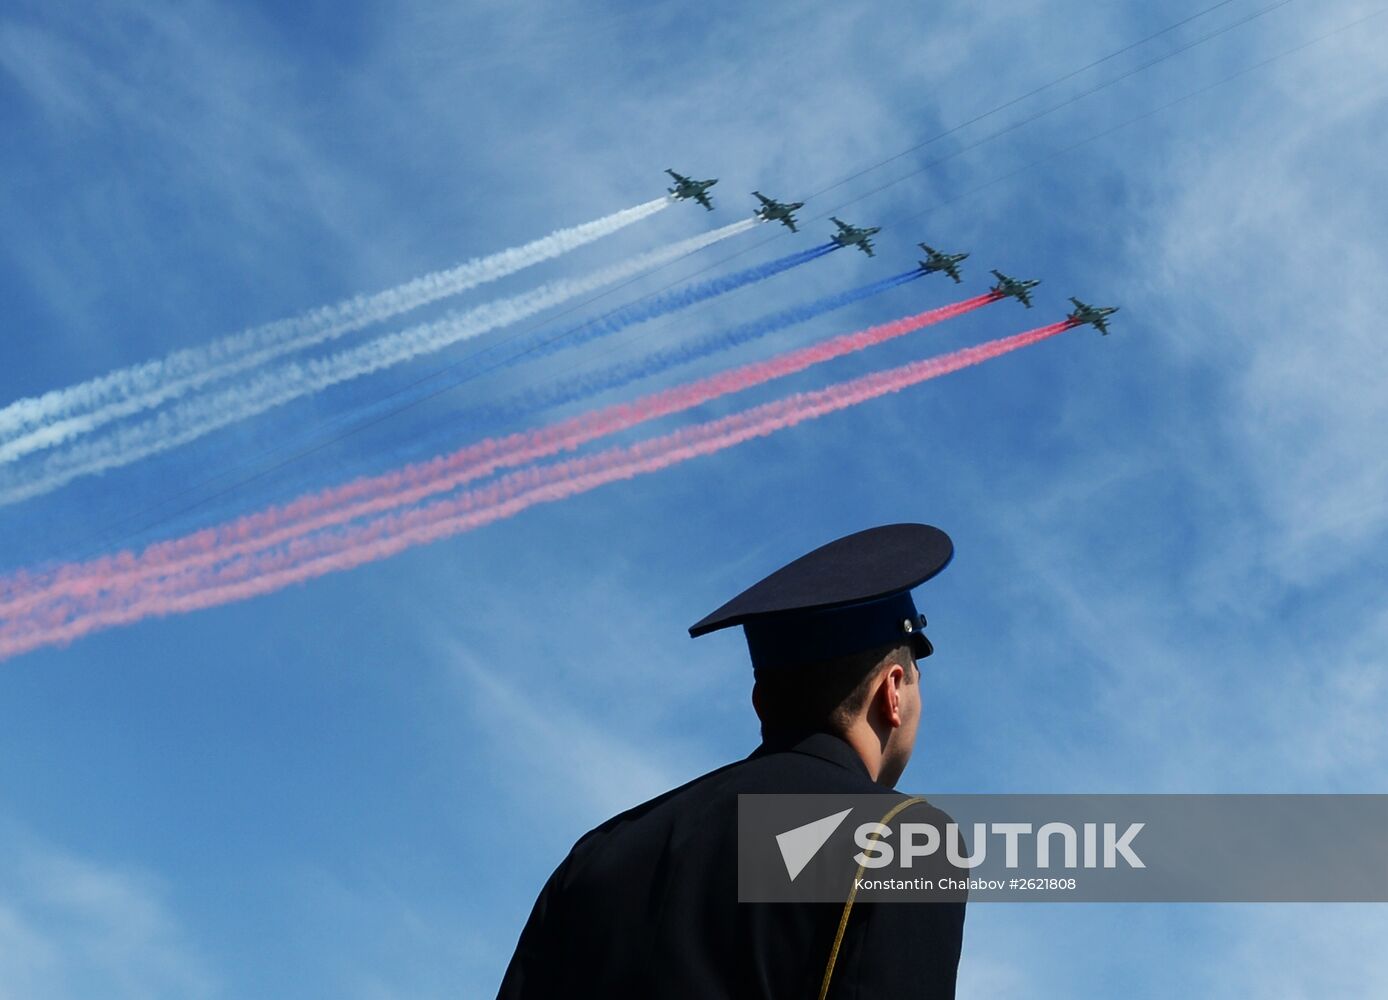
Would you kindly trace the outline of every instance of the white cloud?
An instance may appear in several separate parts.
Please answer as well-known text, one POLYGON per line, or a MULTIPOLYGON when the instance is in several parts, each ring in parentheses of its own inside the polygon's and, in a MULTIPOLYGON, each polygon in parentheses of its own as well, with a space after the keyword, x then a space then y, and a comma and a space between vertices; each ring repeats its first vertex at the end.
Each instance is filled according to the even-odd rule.
POLYGON ((1216 948, 1205 968, 1201 991, 1210 996, 1246 996, 1269 1000, 1317 1000, 1324 997, 1362 998, 1367 1000, 1388 995, 1388 951, 1381 946, 1388 934, 1388 907, 1381 905, 1344 905, 1334 906, 1243 906, 1222 908, 1216 948))
POLYGON ((9 831, 0 850, 0 1000, 87 1000, 92 997, 185 1000, 216 995, 215 983, 183 935, 159 888, 143 875, 78 857, 9 831))
MULTIPOLYGON (((1380 276, 1388 266, 1388 216, 1379 188, 1388 146, 1384 124, 1388 90, 1377 80, 1388 47, 1381 26, 1370 25, 1277 66, 1226 127, 1206 132, 1220 137, 1164 166, 1179 182, 1179 190, 1150 217, 1151 229, 1137 241, 1150 247, 1158 273, 1150 295, 1175 304, 1163 317, 1173 322, 1153 331, 1190 372, 1200 367, 1220 379, 1218 410, 1200 414, 1209 432, 1224 435, 1248 485, 1246 515, 1257 519, 1258 535, 1236 541, 1261 548, 1257 564, 1289 581, 1336 572, 1381 538, 1388 521, 1388 453, 1379 445, 1383 427, 1388 426, 1388 363, 1384 362, 1380 276)), ((1327 21, 1340 24, 1355 12, 1353 6, 1327 21)))
POLYGON ((509 664, 505 670, 487 669, 467 649, 455 645, 451 657, 462 680, 481 744, 496 756, 499 772, 506 780, 525 776, 518 790, 528 806, 547 814, 578 814, 604 818, 654 796, 679 783, 675 770, 660 761, 660 752, 624 734, 620 719, 603 720, 591 710, 595 707, 577 691, 566 692, 544 681, 544 667, 532 662, 509 664))
MULTIPOLYGON (((1064 449, 1057 463, 1026 462, 1002 477, 969 484, 990 502, 1002 549, 1019 564, 996 614, 1012 624, 1009 654, 1059 674, 1049 711, 1077 715, 1068 735, 1037 728, 1032 750, 1066 781, 1145 789, 1360 790, 1388 765, 1388 744, 1371 720, 1388 715, 1381 588, 1362 575, 1381 562, 1388 509, 1388 460, 1379 440, 1388 421, 1388 372, 1382 340, 1378 278, 1388 264, 1388 215, 1378 191, 1381 163, 1388 158, 1380 67, 1385 45, 1381 27, 1325 42, 1180 112, 1180 136, 1160 160, 1142 155, 1111 163, 1143 197, 1124 215, 1125 249, 1098 268, 1108 285, 1126 289, 1113 337, 1097 342, 1085 374, 1065 375, 1061 421, 1037 437, 1064 449)), ((1354 6, 1280 27, 1295 40, 1354 17, 1354 6)), ((1288 44, 1285 38, 1261 40, 1253 53, 1235 52, 1222 73, 1288 44)))

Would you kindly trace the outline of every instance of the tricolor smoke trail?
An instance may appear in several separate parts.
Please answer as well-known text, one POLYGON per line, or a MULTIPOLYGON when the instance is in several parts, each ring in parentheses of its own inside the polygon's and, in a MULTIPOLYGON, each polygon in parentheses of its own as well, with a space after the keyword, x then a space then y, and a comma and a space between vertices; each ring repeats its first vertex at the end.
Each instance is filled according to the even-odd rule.
MULTIPOLYGON (((739 370, 719 382, 718 376, 596 414, 588 427, 577 419, 524 435, 479 443, 430 463, 330 490, 285 508, 275 508, 225 526, 152 547, 141 554, 124 553, 67 569, 43 592, 14 593, 0 614, 12 624, 0 627, 0 648, 8 628, 25 621, 56 626, 126 600, 135 593, 147 600, 162 592, 181 592, 208 572, 218 572, 224 580, 233 564, 253 568, 261 553, 278 545, 299 552, 313 535, 360 518, 377 518, 389 511, 444 492, 502 468, 558 453, 600 436, 670 412, 676 412, 751 383, 759 375, 781 374, 808 366, 804 350, 739 370), (316 517, 296 508, 318 507, 316 517)), ((992 356, 987 345, 932 360, 950 371, 992 356)), ((1070 326, 1064 323, 1019 336, 1040 340, 1070 326)), ((1024 346, 1023 340, 1012 338, 1010 348, 1024 346)), ((355 525, 339 530, 353 533, 355 525)))
MULTIPOLYGON (((521 418, 545 409, 570 404, 753 341, 871 297, 921 277, 923 272, 916 269, 856 288, 790 307, 731 328, 670 345, 636 358, 616 363, 600 370, 533 386, 511 399, 466 410, 449 419, 450 426, 437 434, 428 434, 408 446, 410 452, 437 449, 437 440, 446 432, 456 436, 456 427, 521 418)), ((4 581, 0 577, 0 595, 4 593, 4 581)), ((3 596, 0 596, 0 613, 4 611, 3 596)), ((951 318, 958 313, 949 312, 941 318, 951 318)), ((924 315, 935 316, 937 311, 932 310, 924 315)))
MULTIPOLYGON (((496 347, 505 349, 509 357, 490 367, 486 367, 486 356, 493 348, 482 349, 470 360, 476 370, 489 371, 536 359, 673 313, 767 279, 823 256, 839 248, 830 243, 792 254, 727 275, 698 282, 658 294, 612 311, 598 319, 575 325, 557 333, 541 330, 526 338, 508 341, 496 347)), ((388 398, 354 412, 356 419, 367 420, 392 411, 401 405, 397 399, 388 398)), ((890 279, 892 285, 900 282, 890 279)))
POLYGON ((577 415, 552 425, 499 438, 489 438, 424 463, 411 464, 393 472, 358 479, 222 525, 151 546, 138 556, 129 552, 64 567, 41 575, 0 578, 0 617, 24 613, 57 599, 101 597, 114 588, 233 558, 310 533, 446 492, 493 472, 545 458, 654 419, 676 414, 733 392, 742 391, 954 318, 998 300, 992 292, 794 350, 624 403, 577 415))
POLYGON ((116 428, 89 442, 78 443, 44 458, 35 472, 0 470, 0 506, 47 493, 77 478, 119 467, 202 437, 208 433, 322 389, 398 364, 524 319, 586 293, 634 276, 757 226, 757 219, 747 219, 636 257, 581 278, 553 281, 528 292, 383 336, 335 354, 301 362, 290 362, 259 374, 250 381, 190 399, 132 426, 116 428))
POLYGON ((286 546, 235 559, 214 567, 189 571, 113 594, 108 600, 82 608, 78 614, 56 606, 39 615, 11 620, 0 626, 0 660, 42 646, 66 643, 97 630, 162 615, 209 607, 274 591, 288 585, 384 558, 407 549, 501 520, 537 504, 565 499, 605 484, 664 469, 880 397, 1043 341, 1073 326, 1066 320, 1030 331, 791 396, 631 445, 611 448, 587 456, 513 472, 484 487, 422 505, 394 511, 342 529, 299 538, 286 546))
POLYGON ((234 375, 283 355, 333 339, 377 322, 500 278, 585 245, 650 216, 672 203, 666 196, 581 225, 560 230, 526 244, 472 260, 449 269, 428 274, 382 292, 357 296, 292 318, 259 326, 203 346, 174 352, 164 358, 123 369, 77 385, 11 403, 0 410, 0 463, 12 461, 30 452, 49 447, 180 396, 207 383, 234 375))
MULTIPOLYGON (((494 420, 523 416, 541 409, 566 405, 630 383, 753 341, 853 304, 919 278, 923 273, 917 269, 853 289, 787 308, 726 330, 660 348, 643 356, 609 366, 601 370, 533 388, 513 401, 469 411, 465 417, 494 420)), ((950 312, 946 319, 959 314, 950 312)))
POLYGON ((484 440, 432 460, 373 477, 367 477, 183 537, 152 545, 139 555, 126 552, 32 576, 21 573, 0 580, 0 616, 9 618, 64 599, 103 599, 114 589, 234 558, 311 533, 447 492, 485 475, 545 458, 660 417, 676 414, 731 393, 752 388, 970 312, 998 299, 996 293, 989 293, 831 339, 624 403, 578 415, 543 428, 484 440))

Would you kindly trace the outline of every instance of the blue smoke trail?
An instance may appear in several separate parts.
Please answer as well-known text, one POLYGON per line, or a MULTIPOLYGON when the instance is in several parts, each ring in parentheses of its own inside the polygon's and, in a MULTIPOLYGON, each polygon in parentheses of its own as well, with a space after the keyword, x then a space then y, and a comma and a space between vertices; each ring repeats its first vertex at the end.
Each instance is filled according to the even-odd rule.
POLYGON ((551 354, 559 350, 586 342, 691 306, 769 278, 838 249, 835 243, 827 243, 721 277, 710 279, 668 291, 617 309, 603 317, 574 326, 557 334, 541 333, 518 343, 514 342, 508 345, 516 354, 503 363, 503 367, 551 354))
POLYGON ((465 419, 483 421, 513 419, 543 409, 572 403, 760 338, 871 297, 920 277, 923 271, 915 269, 863 286, 790 307, 729 329, 667 346, 645 356, 620 362, 604 369, 538 387, 502 404, 469 410, 465 419))

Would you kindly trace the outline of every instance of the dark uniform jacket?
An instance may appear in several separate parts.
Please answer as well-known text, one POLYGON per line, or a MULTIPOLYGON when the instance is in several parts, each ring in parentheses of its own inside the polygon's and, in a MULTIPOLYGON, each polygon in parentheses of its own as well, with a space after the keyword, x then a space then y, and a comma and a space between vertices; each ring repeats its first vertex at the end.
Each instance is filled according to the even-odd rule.
MULTIPOLYGON (((525 926, 499 992, 499 1000, 543 1000, 572 997, 655 1000, 659 998, 815 1000, 842 911, 842 904, 737 903, 737 797, 739 793, 890 793, 872 781, 857 752, 841 739, 821 732, 785 748, 760 747, 755 753, 617 816, 582 837, 546 883, 525 926)), ((830 998, 953 998, 962 938, 964 902, 856 904, 836 961, 830 998)), ((945 814, 926 806, 928 821, 947 822, 945 814)))

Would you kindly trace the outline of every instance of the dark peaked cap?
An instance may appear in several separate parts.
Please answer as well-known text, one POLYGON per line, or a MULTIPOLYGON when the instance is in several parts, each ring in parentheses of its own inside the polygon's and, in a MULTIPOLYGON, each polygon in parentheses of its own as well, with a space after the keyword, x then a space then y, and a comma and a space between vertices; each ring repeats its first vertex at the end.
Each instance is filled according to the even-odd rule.
POLYGON ((797 559, 758 582, 688 629, 692 638, 735 625, 743 625, 755 669, 764 669, 810 663, 859 652, 898 641, 911 644, 918 659, 930 655, 932 647, 921 631, 925 622, 912 601, 910 590, 939 573, 953 557, 953 546, 948 534, 930 525, 906 523, 871 528, 837 539, 797 559))

